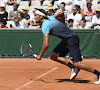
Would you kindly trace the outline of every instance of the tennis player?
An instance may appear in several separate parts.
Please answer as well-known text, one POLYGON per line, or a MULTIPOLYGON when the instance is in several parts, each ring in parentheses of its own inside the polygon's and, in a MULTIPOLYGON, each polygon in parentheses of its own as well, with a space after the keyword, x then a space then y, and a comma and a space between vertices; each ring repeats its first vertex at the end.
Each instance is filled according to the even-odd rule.
POLYGON ((42 49, 39 56, 38 54, 36 58, 37 60, 41 60, 42 57, 47 50, 49 45, 49 35, 52 35, 57 37, 63 40, 54 48, 54 49, 50 56, 50 60, 51 59, 55 61, 63 64, 71 68, 71 69, 76 68, 75 67, 77 68, 77 70, 75 73, 75 69, 74 70, 74 74, 71 74, 71 78, 70 78, 71 80, 76 77, 78 72, 79 72, 80 69, 82 69, 89 72, 94 73, 96 76, 97 74, 97 81, 93 83, 96 84, 100 84, 100 72, 90 66, 86 64, 83 64, 82 61, 81 54, 79 46, 79 38, 76 34, 76 33, 69 29, 64 23, 65 23, 64 12, 59 12, 59 13, 49 17, 48 19, 47 14, 45 10, 41 9, 37 9, 37 11, 35 13, 35 18, 36 22, 41 23, 41 28, 44 36, 43 39, 43 44, 42 49), (73 64, 71 64, 64 56, 69 52, 71 57, 72 57, 73 64), (56 20, 59 18, 61 18, 61 21, 56 20))

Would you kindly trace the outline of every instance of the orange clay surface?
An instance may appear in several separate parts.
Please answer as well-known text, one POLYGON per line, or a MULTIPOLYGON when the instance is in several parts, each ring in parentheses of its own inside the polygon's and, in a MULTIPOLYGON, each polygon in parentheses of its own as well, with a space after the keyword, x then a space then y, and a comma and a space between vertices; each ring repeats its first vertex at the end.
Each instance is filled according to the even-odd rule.
MULTIPOLYGON (((100 85, 95 85, 92 83, 96 81, 96 76, 94 74, 81 70, 75 80, 71 81, 69 80, 70 76, 70 69, 66 66, 53 61, 49 59, 42 59, 41 61, 37 61, 36 59, 19 58, 17 59, 9 58, 11 59, 6 58, 2 59, 1 57, 0 62, 0 90, 100 90, 100 85)), ((89 64, 89 65, 94 67, 95 68, 100 71, 100 59, 84 59, 83 63, 89 64)))

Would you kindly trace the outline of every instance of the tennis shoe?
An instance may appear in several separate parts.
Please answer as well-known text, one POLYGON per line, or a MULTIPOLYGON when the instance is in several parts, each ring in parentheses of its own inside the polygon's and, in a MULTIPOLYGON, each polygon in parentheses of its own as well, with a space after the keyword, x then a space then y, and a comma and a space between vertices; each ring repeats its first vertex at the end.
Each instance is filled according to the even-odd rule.
POLYGON ((74 69, 71 69, 71 75, 70 80, 74 80, 75 79, 77 75, 80 70, 81 69, 76 68, 72 68, 74 69))
POLYGON ((97 82, 94 82, 94 84, 100 84, 100 75, 98 76, 97 77, 97 82))

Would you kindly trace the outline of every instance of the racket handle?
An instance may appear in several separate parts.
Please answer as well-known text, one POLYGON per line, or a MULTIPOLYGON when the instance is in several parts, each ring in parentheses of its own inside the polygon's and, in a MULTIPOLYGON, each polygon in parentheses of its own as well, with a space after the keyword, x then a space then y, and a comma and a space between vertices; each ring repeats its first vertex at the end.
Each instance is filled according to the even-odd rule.
POLYGON ((33 54, 31 56, 37 57, 37 55, 33 52, 32 48, 31 50, 33 54))
POLYGON ((36 53, 35 55, 34 53, 34 57, 37 57, 36 53))
POLYGON ((35 54, 30 55, 36 57, 38 56, 35 54))

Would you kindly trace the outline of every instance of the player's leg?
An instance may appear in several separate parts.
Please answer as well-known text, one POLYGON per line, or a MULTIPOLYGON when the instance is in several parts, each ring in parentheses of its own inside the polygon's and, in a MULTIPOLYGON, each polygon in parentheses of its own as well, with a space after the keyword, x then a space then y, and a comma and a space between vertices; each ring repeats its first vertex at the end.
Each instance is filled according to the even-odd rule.
POLYGON ((66 58, 58 56, 60 55, 54 52, 52 52, 50 56, 50 60, 51 59, 55 61, 65 65, 69 67, 70 69, 71 67, 71 75, 70 80, 74 79, 77 75, 80 70, 80 69, 75 68, 75 66, 69 62, 66 58))
POLYGON ((86 64, 84 64, 80 61, 82 61, 81 54, 79 46, 79 39, 76 35, 75 39, 72 39, 71 42, 74 40, 77 42, 74 42, 71 46, 70 44, 69 50, 70 56, 71 56, 75 67, 81 69, 82 69, 89 72, 94 73, 96 76, 97 74, 98 81, 94 83, 96 84, 100 84, 100 72, 95 69, 92 67, 86 64))
POLYGON ((50 60, 51 59, 55 61, 65 65, 72 69, 73 68, 75 68, 74 65, 69 62, 66 58, 58 56, 60 55, 54 52, 52 52, 50 56, 50 60))
MULTIPOLYGON (((71 75, 70 80, 74 80, 78 74, 80 70, 81 69, 74 67, 76 68, 71 69, 71 75)), ((74 65, 74 61, 72 61, 73 63, 74 65)))
MULTIPOLYGON (((83 62, 74 61, 74 63, 75 67, 76 67, 83 70, 93 73, 94 73, 95 69, 89 65, 82 63, 83 62)), ((97 75, 99 75, 98 72, 97 75)))
POLYGON ((81 62, 77 62, 75 61, 74 63, 75 67, 76 67, 83 70, 93 73, 96 75, 97 75, 97 77, 98 81, 94 83, 96 84, 100 84, 100 72, 95 69, 92 67, 88 65, 81 62))
POLYGON ((74 65, 72 64, 68 61, 67 60, 64 56, 66 56, 66 55, 69 51, 66 47, 66 46, 63 40, 54 48, 54 49, 50 56, 51 59, 55 61, 63 64, 66 65, 72 69, 73 67, 74 69, 74 65))
MULTIPOLYGON (((81 54, 79 46, 79 37, 76 35, 72 36, 69 40, 68 38, 68 48, 71 58, 71 59, 74 64, 74 60, 78 61, 82 61, 81 54)), ((72 73, 70 79, 71 80, 75 79, 75 78, 78 74, 80 70, 80 69, 75 67, 74 70, 74 74, 72 70, 72 73)))
POLYGON ((68 61, 67 60, 64 56, 66 56, 66 55, 69 51, 67 47, 66 46, 65 42, 63 41, 61 41, 55 48, 52 53, 51 52, 50 58, 55 61, 63 64, 69 67, 69 69, 70 67, 72 72, 73 70, 73 73, 70 74, 76 75, 76 73, 74 73, 74 67, 75 68, 73 64, 72 64, 68 61))

